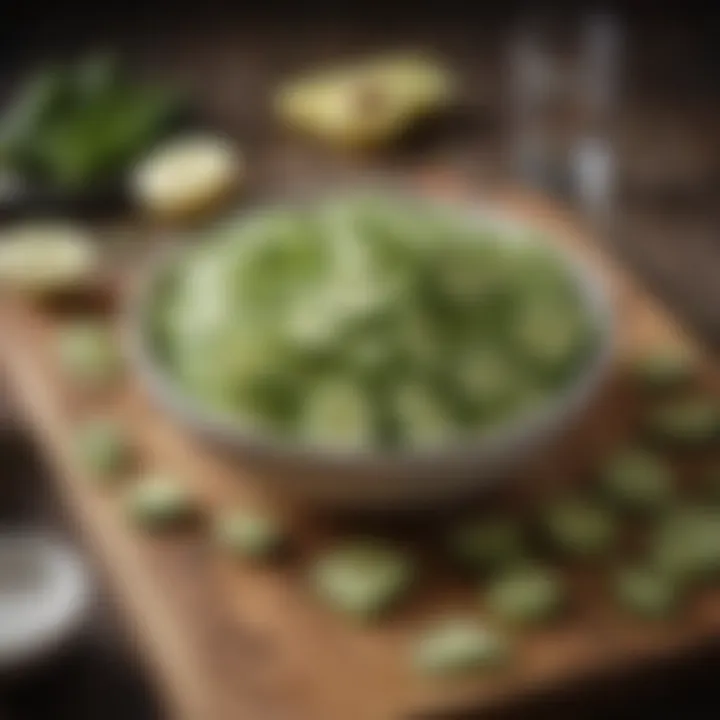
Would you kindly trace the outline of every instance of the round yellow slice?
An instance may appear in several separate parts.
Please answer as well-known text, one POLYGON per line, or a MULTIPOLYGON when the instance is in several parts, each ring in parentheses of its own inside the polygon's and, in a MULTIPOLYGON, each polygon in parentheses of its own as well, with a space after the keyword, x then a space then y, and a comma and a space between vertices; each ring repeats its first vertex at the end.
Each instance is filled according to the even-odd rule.
POLYGON ((179 219, 195 216, 210 210, 220 204, 243 179, 245 168, 244 159, 236 146, 227 138, 211 135, 191 135, 175 139, 157 148, 137 167, 132 180, 132 192, 138 203, 152 214, 167 219, 179 219))
POLYGON ((98 268, 98 252, 89 235, 80 228, 69 224, 59 224, 48 222, 34 222, 14 226, 0 233, 0 285, 33 294, 48 294, 79 289, 92 280, 98 268))

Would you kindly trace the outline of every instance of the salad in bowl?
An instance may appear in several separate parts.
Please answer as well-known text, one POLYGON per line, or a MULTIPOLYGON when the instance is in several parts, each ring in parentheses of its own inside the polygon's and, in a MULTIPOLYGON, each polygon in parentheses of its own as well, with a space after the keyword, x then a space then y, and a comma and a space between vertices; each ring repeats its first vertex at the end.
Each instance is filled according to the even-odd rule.
POLYGON ((330 500, 407 500, 457 492, 503 475, 538 442, 566 426, 598 388, 609 352, 611 323, 607 294, 592 270, 547 242, 539 231, 499 216, 490 209, 445 205, 399 192, 363 191, 309 202, 268 208, 227 221, 203 238, 153 263, 142 279, 129 314, 131 356, 152 394, 185 424, 233 450, 250 466, 299 492, 330 500))

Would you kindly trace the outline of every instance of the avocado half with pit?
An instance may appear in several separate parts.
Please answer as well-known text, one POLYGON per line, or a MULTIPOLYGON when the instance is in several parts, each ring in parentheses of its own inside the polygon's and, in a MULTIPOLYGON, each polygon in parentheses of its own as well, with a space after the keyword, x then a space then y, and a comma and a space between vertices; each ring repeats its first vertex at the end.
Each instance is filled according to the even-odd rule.
POLYGON ((317 72, 290 82, 280 88, 275 97, 275 111, 286 125, 335 146, 351 149, 367 149, 388 144, 402 135, 420 119, 440 112, 450 105, 456 94, 456 83, 449 71, 434 59, 420 55, 399 55, 377 58, 342 67, 317 72))

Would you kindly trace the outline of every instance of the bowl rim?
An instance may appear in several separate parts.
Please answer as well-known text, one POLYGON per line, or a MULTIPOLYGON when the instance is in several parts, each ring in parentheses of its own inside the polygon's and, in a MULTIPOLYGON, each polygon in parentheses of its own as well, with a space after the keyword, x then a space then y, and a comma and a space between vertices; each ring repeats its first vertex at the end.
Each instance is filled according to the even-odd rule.
MULTIPOLYGON (((318 461, 338 467, 351 465, 358 468, 389 467, 418 463, 432 465, 453 458, 469 459, 506 452, 528 438, 536 436, 545 428, 556 423, 583 401, 601 384, 615 348, 615 314, 607 283, 587 259, 574 250, 549 242, 544 245, 566 269, 575 282, 589 317, 593 320, 597 336, 595 347, 573 378, 534 407, 504 421, 473 438, 460 436, 457 441, 426 448, 405 448, 389 452, 370 448, 337 448, 270 434, 242 426, 237 417, 208 407, 185 391, 162 365, 149 346, 146 326, 147 310, 157 283, 168 269, 196 245, 180 242, 159 248, 135 277, 122 316, 123 348, 133 369, 152 398, 195 431, 239 449, 300 460, 318 461)), ((524 218, 515 216, 500 203, 481 200, 459 200, 434 197, 393 184, 388 188, 384 182, 383 192, 391 191, 395 197, 430 203, 440 209, 458 213, 469 223, 493 223, 503 229, 506 237, 514 237, 521 242, 539 242, 528 237, 546 237, 554 234, 524 218)), ((294 202, 272 200, 232 214, 216 224, 220 228, 239 222, 247 221, 265 211, 298 205, 294 202)), ((348 190, 325 192, 320 197, 323 201, 363 192, 367 184, 356 184, 348 190)), ((370 192, 378 192, 378 183, 370 184, 370 192)), ((191 240, 197 233, 183 236, 191 240)), ((311 199, 318 201, 317 193, 311 199)))

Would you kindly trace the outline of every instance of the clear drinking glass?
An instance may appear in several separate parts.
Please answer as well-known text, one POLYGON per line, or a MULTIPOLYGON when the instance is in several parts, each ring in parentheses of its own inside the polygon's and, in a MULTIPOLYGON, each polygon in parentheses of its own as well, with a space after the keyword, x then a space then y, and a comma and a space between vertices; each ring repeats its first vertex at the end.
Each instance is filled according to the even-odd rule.
POLYGON ((515 172, 523 182, 545 189, 555 189, 562 184, 565 172, 562 142, 563 117, 567 109, 567 85, 555 46, 552 25, 546 19, 534 18, 525 22, 518 30, 510 43, 509 73, 511 110, 510 117, 511 156, 515 172))
POLYGON ((614 197, 616 169, 613 141, 620 86, 622 33, 619 22, 612 15, 591 15, 586 18, 581 31, 575 83, 575 95, 578 108, 578 124, 571 152, 570 163, 575 197, 586 211, 594 215, 605 215, 611 211, 614 197))
POLYGON ((596 211, 606 209, 611 200, 614 174, 612 139, 618 91, 621 35, 619 23, 612 15, 590 15, 582 21, 579 28, 557 27, 551 20, 535 19, 522 25, 511 40, 509 69, 511 107, 510 120, 511 154, 515 173, 525 184, 572 197, 588 210, 596 211))

